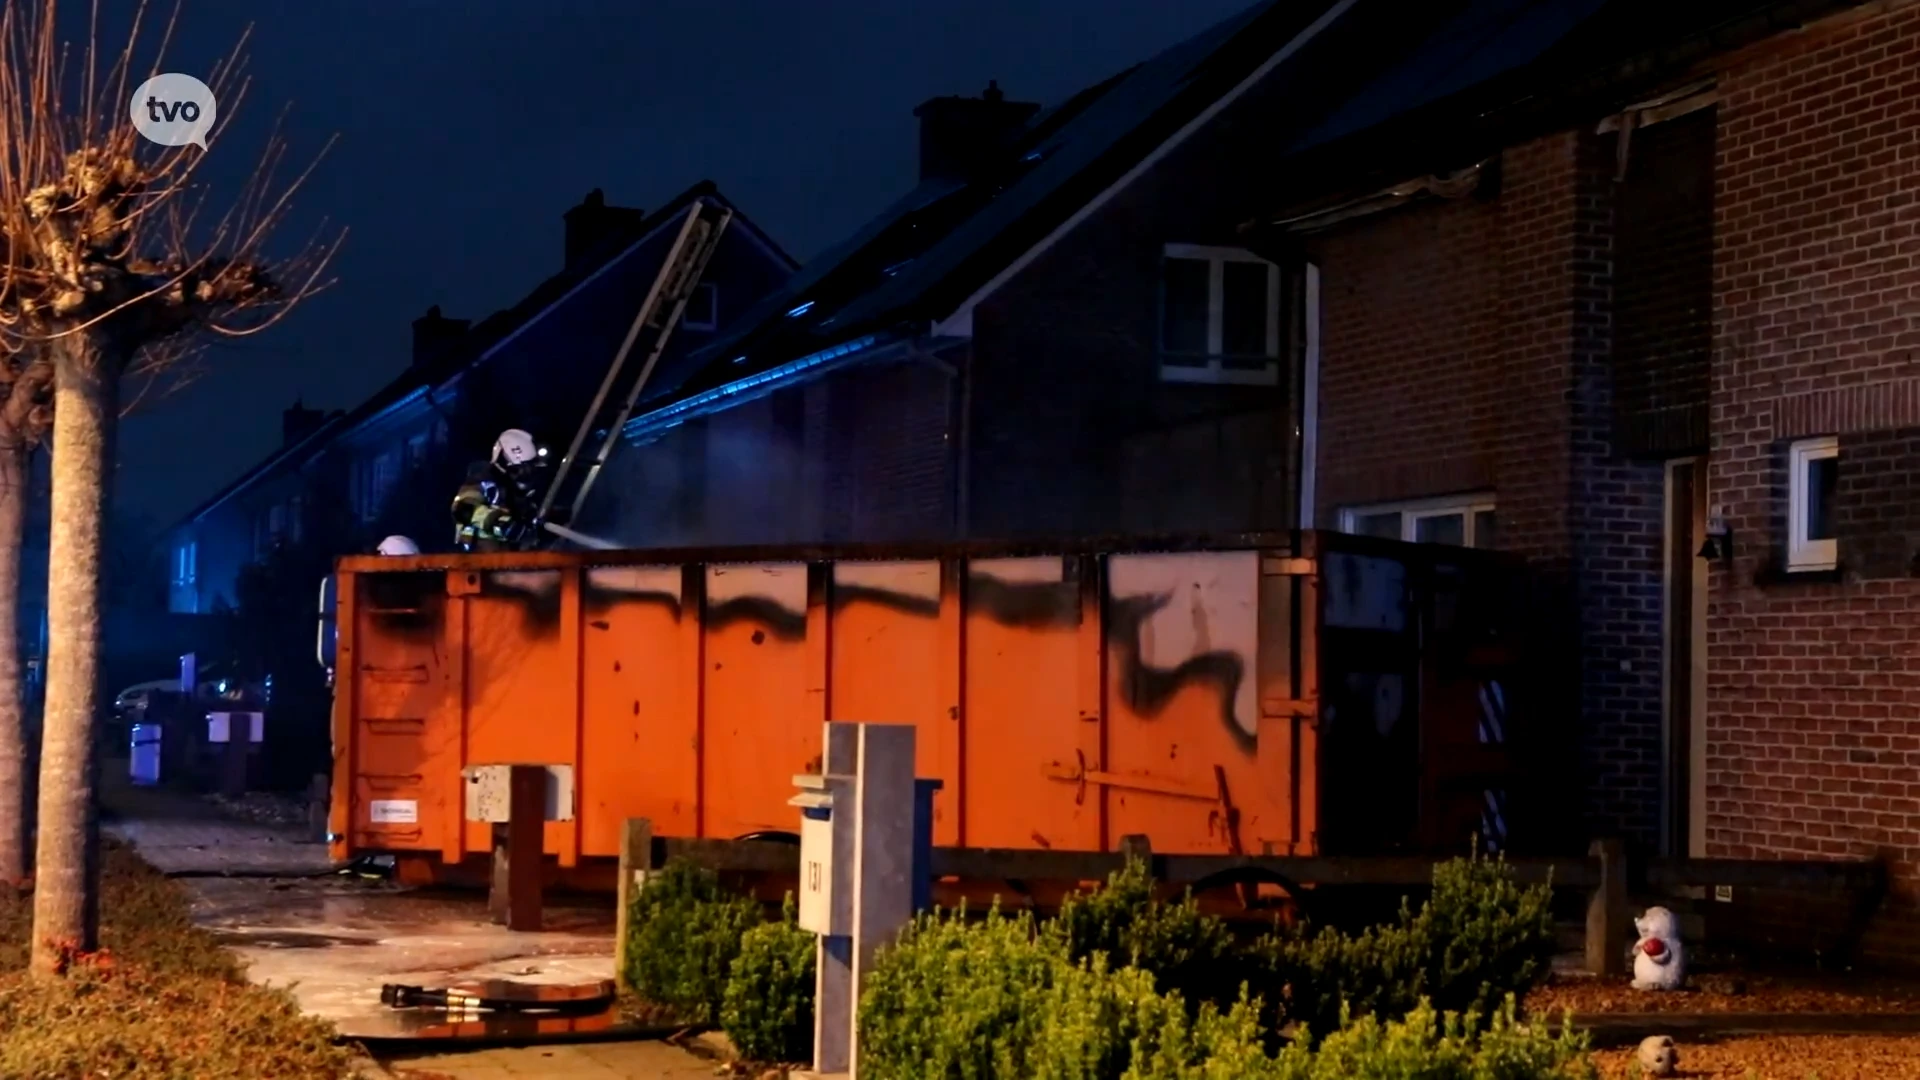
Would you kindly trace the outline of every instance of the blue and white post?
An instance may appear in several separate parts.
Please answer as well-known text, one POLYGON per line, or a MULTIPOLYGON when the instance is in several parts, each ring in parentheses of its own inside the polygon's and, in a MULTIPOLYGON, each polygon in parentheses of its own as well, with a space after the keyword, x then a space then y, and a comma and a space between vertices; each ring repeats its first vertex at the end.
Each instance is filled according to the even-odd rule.
POLYGON ((938 782, 915 782, 915 728, 909 725, 830 722, 824 725, 823 774, 794 777, 802 793, 789 801, 802 810, 799 926, 818 934, 814 1075, 857 1077, 858 1054, 857 1007, 865 975, 872 968, 876 953, 905 927, 927 888, 932 796, 938 782))

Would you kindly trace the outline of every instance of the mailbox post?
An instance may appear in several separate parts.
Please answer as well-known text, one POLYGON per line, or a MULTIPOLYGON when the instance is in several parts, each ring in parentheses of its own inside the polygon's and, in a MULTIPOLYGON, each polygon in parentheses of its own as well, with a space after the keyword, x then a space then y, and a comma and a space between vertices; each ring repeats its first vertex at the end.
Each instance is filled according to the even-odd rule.
POLYGON ((818 934, 814 1075, 857 1077, 858 1043, 857 1008, 861 987, 878 951, 906 925, 924 893, 930 843, 931 799, 938 782, 914 780, 914 728, 910 725, 827 722, 821 774, 794 777, 801 793, 789 801, 802 810, 799 926, 818 934))

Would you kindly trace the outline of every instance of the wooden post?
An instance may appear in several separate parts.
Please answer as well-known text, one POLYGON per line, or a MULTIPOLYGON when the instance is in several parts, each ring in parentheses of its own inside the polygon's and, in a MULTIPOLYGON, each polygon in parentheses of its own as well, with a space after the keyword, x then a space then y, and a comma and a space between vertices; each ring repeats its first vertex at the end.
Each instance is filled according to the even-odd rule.
POLYGON ((244 796, 248 788, 248 772, 250 744, 247 740, 250 736, 249 719, 245 713, 230 713, 228 724, 228 738, 223 750, 221 792, 230 797, 244 796))
POLYGON ((615 958, 616 984, 622 989, 632 989, 627 979, 629 921, 631 904, 652 868, 651 852, 651 821, 646 818, 629 818, 624 821, 618 871, 615 958))
POLYGON ((539 931, 542 927, 542 891, 545 808, 548 779, 546 767, 537 765, 513 765, 510 772, 508 822, 493 825, 492 882, 489 907, 492 918, 514 931, 539 931))
POLYGON ((1627 932, 1630 915, 1627 896, 1626 863, 1623 842, 1618 839, 1601 839, 1591 842, 1590 856, 1598 861, 1599 879, 1589 901, 1585 942, 1586 966, 1590 973, 1603 976, 1620 976, 1626 973, 1627 932))

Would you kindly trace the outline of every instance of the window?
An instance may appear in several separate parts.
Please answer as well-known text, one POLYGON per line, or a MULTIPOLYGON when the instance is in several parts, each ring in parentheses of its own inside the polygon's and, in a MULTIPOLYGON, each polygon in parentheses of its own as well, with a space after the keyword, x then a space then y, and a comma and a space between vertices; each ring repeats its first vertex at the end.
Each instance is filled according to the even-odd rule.
POLYGON ((1838 440, 1830 437, 1794 441, 1789 450, 1789 526, 1787 569, 1791 572, 1833 570, 1838 566, 1834 524, 1834 494, 1838 476, 1838 440))
POLYGON ((1341 513, 1340 526, 1342 532, 1385 539, 1491 549, 1496 546, 1496 516, 1493 496, 1483 495, 1451 497, 1346 509, 1341 513))
POLYGON ((1165 249, 1162 270, 1160 326, 1161 376, 1166 381, 1274 385, 1280 383, 1282 274, 1280 267, 1243 250, 1170 243, 1165 249))
POLYGON ((700 282, 688 299, 682 315, 681 325, 685 330, 710 331, 717 328, 718 318, 717 284, 700 282))
POLYGON ((197 571, 197 542, 189 541, 176 546, 174 564, 173 585, 183 587, 189 587, 195 584, 197 571))
POLYGON ((291 543, 298 544, 302 542, 304 534, 304 500, 302 495, 296 494, 291 496, 287 505, 287 535, 291 543))
POLYGON ((427 454, 429 434, 424 432, 409 437, 405 446, 405 459, 406 471, 410 473, 415 472, 424 467, 427 454))
POLYGON ((399 477, 399 456, 391 450, 380 454, 373 459, 370 472, 368 502, 362 516, 369 521, 378 516, 385 506, 399 477))
POLYGON ((443 447, 449 443, 449 427, 445 418, 441 417, 436 419, 433 431, 433 441, 436 446, 443 447))

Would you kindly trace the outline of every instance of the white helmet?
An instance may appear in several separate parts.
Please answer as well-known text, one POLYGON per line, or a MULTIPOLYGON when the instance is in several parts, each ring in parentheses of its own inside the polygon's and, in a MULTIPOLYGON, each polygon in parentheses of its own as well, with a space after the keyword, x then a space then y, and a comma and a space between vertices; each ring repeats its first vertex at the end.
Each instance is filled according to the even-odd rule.
POLYGON ((377 549, 378 554, 385 556, 416 556, 421 554, 417 544, 409 537, 397 535, 391 535, 381 541, 377 549))
POLYGON ((541 450, 531 434, 521 429, 509 429, 500 434, 493 447, 492 460, 494 464, 519 465, 530 462, 541 455, 541 450))

